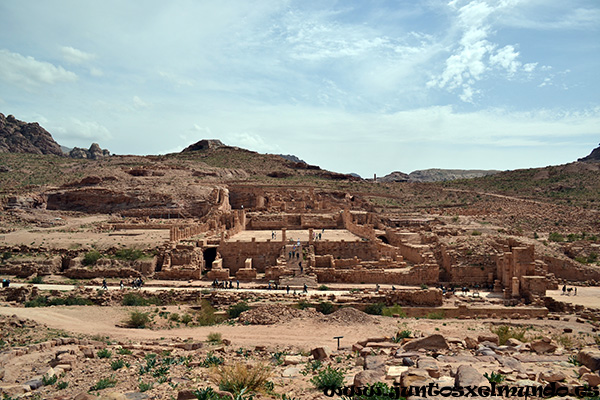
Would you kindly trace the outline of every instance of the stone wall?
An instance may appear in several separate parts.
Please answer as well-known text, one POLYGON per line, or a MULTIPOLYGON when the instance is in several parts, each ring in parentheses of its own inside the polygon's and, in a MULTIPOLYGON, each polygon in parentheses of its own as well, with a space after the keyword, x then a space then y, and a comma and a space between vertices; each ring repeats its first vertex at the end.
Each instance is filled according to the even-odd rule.
POLYGON ((557 278, 569 281, 582 282, 589 281, 600 282, 600 268, 584 265, 567 258, 558 258, 544 255, 540 257, 546 264, 549 273, 553 273, 557 278))
POLYGON ((438 265, 421 265, 410 268, 394 269, 368 269, 360 265, 355 268, 349 269, 321 268, 310 269, 310 273, 315 273, 319 282, 346 283, 366 283, 379 284, 412 285, 419 285, 423 284, 434 285, 438 283, 439 269, 438 265))
POLYGON ((233 241, 224 241, 219 245, 218 250, 223 260, 223 268, 230 268, 231 274, 235 274, 240 269, 244 268, 246 258, 252 258, 252 266, 257 272, 261 273, 265 272, 265 268, 269 266, 273 266, 277 265, 277 259, 281 254, 283 246, 282 241, 275 241, 259 242, 253 241, 249 242, 233 241))

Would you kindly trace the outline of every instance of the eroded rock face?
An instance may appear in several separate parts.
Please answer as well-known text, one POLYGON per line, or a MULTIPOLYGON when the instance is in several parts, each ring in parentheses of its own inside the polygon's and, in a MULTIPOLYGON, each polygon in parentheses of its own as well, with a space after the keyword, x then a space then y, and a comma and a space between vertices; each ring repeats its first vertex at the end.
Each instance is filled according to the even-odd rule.
POLYGON ((60 145, 53 139, 50 133, 43 128, 37 123, 28 123, 18 120, 12 115, 6 117, 0 113, 0 153, 22 153, 63 155, 60 145))
POLYGON ((418 339, 413 340, 404 345, 404 350, 408 351, 420 349, 435 350, 447 349, 449 348, 448 344, 446 340, 442 335, 438 334, 434 334, 424 338, 418 339))

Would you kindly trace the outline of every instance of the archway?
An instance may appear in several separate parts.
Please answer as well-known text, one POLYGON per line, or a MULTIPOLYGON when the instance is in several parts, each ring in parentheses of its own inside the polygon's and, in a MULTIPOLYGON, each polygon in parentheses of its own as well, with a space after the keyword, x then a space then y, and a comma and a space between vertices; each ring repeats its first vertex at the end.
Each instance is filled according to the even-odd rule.
POLYGON ((379 239, 386 244, 389 244, 389 242, 386 236, 385 235, 381 235, 377 237, 379 238, 377 239, 379 239))
POLYGON ((216 259, 217 252, 217 248, 215 247, 208 247, 210 248, 206 248, 203 252, 203 255, 205 263, 205 267, 203 272, 211 270, 213 261, 216 259))

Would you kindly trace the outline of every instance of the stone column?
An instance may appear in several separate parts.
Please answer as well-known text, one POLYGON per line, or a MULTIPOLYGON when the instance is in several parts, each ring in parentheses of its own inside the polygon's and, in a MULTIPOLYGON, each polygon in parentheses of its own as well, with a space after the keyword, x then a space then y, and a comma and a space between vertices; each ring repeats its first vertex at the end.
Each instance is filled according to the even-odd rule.
POLYGON ((282 228, 281 233, 282 243, 286 244, 286 228, 282 228))

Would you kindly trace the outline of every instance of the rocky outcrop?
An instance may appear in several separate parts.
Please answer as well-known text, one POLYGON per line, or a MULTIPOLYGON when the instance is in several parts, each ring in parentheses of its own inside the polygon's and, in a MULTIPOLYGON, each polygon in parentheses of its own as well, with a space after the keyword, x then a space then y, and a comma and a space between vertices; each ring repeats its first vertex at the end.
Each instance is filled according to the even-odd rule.
POLYGON ((392 182, 405 182, 409 180, 409 175, 405 173, 399 171, 395 171, 383 177, 377 179, 378 182, 385 182, 383 183, 392 182))
POLYGON ((578 161, 583 162, 596 162, 600 161, 600 144, 599 147, 595 148, 589 155, 583 158, 578 159, 578 161))
POLYGON ((43 128, 37 123, 28 123, 18 120, 12 115, 5 116, 0 113, 0 153, 22 153, 63 155, 60 145, 53 139, 50 133, 43 128))
POLYGON ((415 182, 428 182, 447 181, 459 179, 467 179, 481 177, 494 174, 501 172, 497 170, 473 170, 451 169, 428 169, 426 170, 419 170, 411 172, 408 176, 410 181, 415 182))
POLYGON ((203 150, 214 149, 225 146, 220 140, 214 139, 203 139, 189 146, 182 151, 183 152, 199 151, 203 150))
POLYGON ((94 160, 110 156, 110 152, 105 149, 101 149, 97 143, 93 143, 88 150, 81 148, 76 147, 72 149, 69 153, 69 157, 79 159, 92 159, 94 160))

